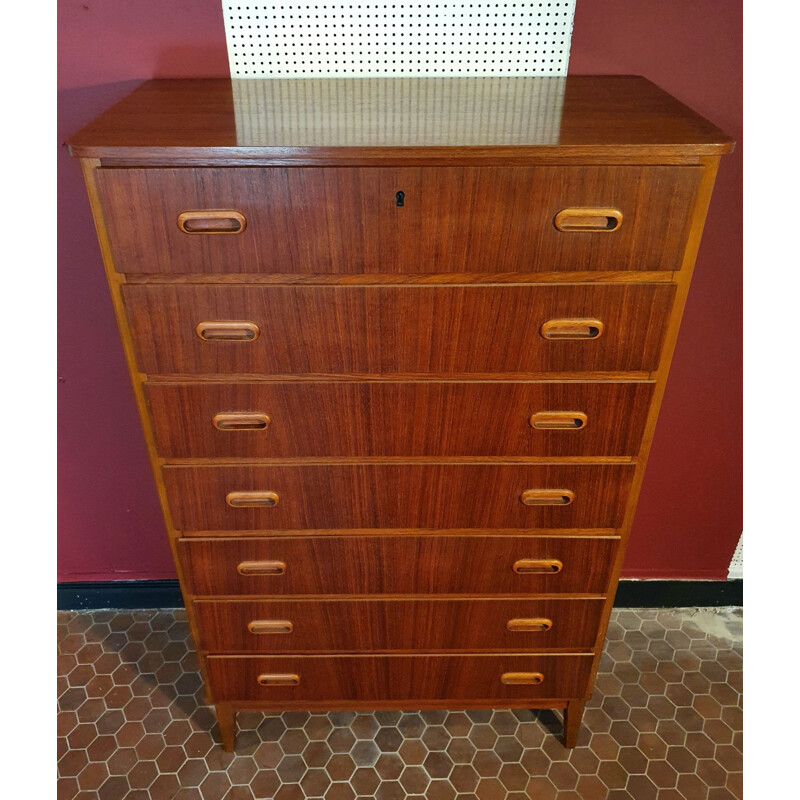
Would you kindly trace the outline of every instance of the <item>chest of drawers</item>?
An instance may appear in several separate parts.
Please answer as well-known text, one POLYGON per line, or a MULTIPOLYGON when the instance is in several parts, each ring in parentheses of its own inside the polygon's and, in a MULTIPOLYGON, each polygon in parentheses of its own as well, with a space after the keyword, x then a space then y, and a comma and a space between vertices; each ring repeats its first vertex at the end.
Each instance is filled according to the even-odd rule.
POLYGON ((564 79, 507 79, 247 81, 247 92, 224 80, 149 81, 74 137, 70 146, 82 164, 169 536, 209 697, 217 709, 223 745, 233 749, 236 710, 529 707, 564 709, 566 745, 575 745, 584 703, 590 695, 719 158, 733 146, 723 133, 642 78, 577 77, 564 79))

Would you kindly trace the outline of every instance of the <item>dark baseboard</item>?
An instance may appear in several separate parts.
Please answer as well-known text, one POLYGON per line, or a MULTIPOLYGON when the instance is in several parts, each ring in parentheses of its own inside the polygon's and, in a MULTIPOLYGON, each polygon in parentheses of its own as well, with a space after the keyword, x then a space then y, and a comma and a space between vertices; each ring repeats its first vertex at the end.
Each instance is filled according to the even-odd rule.
POLYGON ((79 582, 65 582, 57 584, 57 610, 126 609, 179 608, 184 605, 177 578, 165 580, 146 580, 79 582))
POLYGON ((719 581, 687 580, 621 580, 618 585, 614 606, 618 608, 662 608, 743 606, 743 579, 719 581))
MULTIPOLYGON (((182 607, 183 603, 177 580, 136 580, 130 581, 67 582, 57 584, 57 606, 59 610, 123 609, 173 608, 182 607)), ((619 608, 664 608, 743 606, 743 581, 649 580, 622 580, 619 584, 614 605, 619 608)))

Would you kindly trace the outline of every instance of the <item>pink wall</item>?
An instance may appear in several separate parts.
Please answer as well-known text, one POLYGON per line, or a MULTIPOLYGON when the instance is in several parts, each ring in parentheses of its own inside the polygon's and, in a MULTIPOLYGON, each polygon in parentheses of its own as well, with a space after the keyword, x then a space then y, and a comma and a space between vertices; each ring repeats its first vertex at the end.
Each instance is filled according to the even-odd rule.
MULTIPOLYGON (((59 581, 175 577, 78 163, 66 154, 65 139, 144 79, 155 77, 199 77, 228 75, 220 0, 158 0, 78 2, 59 0, 59 452, 59 581)), ((625 569, 628 577, 724 578, 741 526, 741 144, 722 164, 647 473, 625 569)), ((571 74, 644 74, 741 141, 741 7, 730 0, 578 0, 570 66, 571 74)))

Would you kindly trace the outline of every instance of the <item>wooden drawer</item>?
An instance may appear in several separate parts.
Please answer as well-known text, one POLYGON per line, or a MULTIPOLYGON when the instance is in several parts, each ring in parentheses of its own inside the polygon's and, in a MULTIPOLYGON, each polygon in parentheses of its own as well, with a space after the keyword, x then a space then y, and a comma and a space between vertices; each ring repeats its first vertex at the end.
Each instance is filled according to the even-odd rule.
POLYGON ((194 602, 195 618, 200 635, 199 649, 217 653, 248 651, 266 653, 415 651, 419 652, 476 651, 590 650, 594 647, 604 599, 495 599, 474 599, 267 600, 249 601, 220 601, 200 600, 194 602))
POLYGON ((621 525, 635 465, 629 463, 608 465, 448 464, 364 464, 252 466, 162 467, 174 527, 183 531, 203 531, 398 528, 424 529, 439 528, 616 528, 621 525))
POLYGON ((493 654, 461 656, 291 656, 287 657, 211 656, 206 661, 214 701, 259 701, 284 704, 322 702, 347 704, 374 701, 384 707, 388 704, 418 701, 450 701, 468 705, 470 700, 580 697, 585 696, 592 663, 592 655, 509 655, 493 654), (538 674, 539 683, 506 683, 521 674, 533 678, 538 674), (265 685, 270 682, 297 680, 295 685, 265 685))
POLYGON ((175 286, 127 285, 122 288, 140 371, 152 374, 201 374, 205 373, 279 375, 320 374, 479 374, 590 371, 652 371, 658 366, 664 333, 675 292, 675 284, 589 285, 397 287, 175 286), (598 320, 602 327, 584 325, 575 335, 601 333, 596 338, 546 339, 540 329, 549 322, 563 320, 598 320), (246 322, 227 330, 211 323, 246 322), (198 325, 206 337, 242 337, 238 340, 200 338, 198 325))
POLYGON ((701 168, 688 166, 578 166, 574 167, 519 167, 140 169, 98 169, 98 181, 116 268, 121 272, 168 273, 330 273, 517 272, 591 270, 679 270, 701 168), (566 208, 610 208, 622 213, 622 222, 614 231, 557 230, 556 215, 566 208), (235 211, 242 218, 193 219, 184 224, 196 232, 184 233, 178 225, 181 213, 209 210, 235 211), (239 233, 219 235, 227 225, 239 228, 239 233), (397 206, 397 191, 404 192, 403 207, 397 206))
POLYGON ((285 382, 279 383, 144 384, 159 454, 167 458, 224 458, 404 456, 633 456, 638 452, 653 387, 652 383, 353 383, 285 382))
POLYGON ((324 595, 464 595, 605 594, 619 539, 615 537, 559 536, 414 535, 393 533, 383 536, 291 536, 256 538, 191 538, 178 540, 178 551, 190 594, 197 596, 249 595, 254 596, 324 595))

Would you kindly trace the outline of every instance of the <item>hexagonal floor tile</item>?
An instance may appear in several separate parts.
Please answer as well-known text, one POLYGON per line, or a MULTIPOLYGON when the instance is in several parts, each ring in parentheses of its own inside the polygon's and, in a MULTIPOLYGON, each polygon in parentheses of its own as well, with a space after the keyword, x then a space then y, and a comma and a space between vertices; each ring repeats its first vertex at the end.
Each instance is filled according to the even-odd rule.
POLYGON ((207 708, 185 610, 58 612, 58 800, 97 800, 238 800, 373 799, 486 800, 611 800, 678 800, 700 796, 742 798, 741 618, 736 609, 614 610, 595 688, 583 719, 582 745, 570 751, 561 745, 561 712, 495 709, 262 714, 253 712, 239 714, 236 754, 221 751, 213 708, 207 708))

